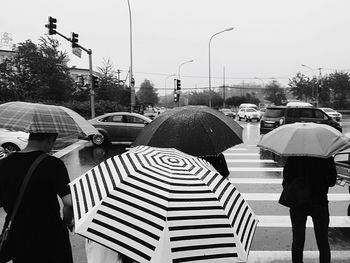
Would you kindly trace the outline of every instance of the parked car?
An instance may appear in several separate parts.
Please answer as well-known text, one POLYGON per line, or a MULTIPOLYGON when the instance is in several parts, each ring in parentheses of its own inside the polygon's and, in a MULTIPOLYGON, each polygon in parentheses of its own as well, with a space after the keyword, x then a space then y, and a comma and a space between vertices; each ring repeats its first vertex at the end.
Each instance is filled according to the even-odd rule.
POLYGON ((19 131, 12 131, 5 129, 0 129, 0 146, 7 150, 8 151, 18 151, 23 149, 27 146, 29 135, 30 134, 25 132, 19 131))
POLYGON ((92 139, 93 144, 100 145, 111 142, 125 143, 129 144, 133 142, 146 125, 152 121, 151 119, 147 117, 137 113, 121 112, 116 112, 112 113, 108 113, 97 117, 90 120, 89 121, 102 135, 93 136, 92 139))
POLYGON ((238 120, 244 119, 248 122, 253 120, 260 121, 261 117, 261 115, 259 111, 253 108, 240 108, 237 114, 238 118, 238 120))
POLYGON ((326 113, 328 115, 334 119, 339 122, 342 120, 342 114, 338 112, 331 108, 318 108, 320 109, 326 113))
POLYGON ((219 110, 221 112, 225 115, 234 119, 236 117, 236 113, 230 109, 228 108, 223 108, 219 110))
POLYGON ((350 192, 350 151, 348 150, 335 154, 334 159, 336 167, 337 173, 337 184, 341 185, 342 186, 348 186, 349 194, 350 192))
POLYGON ((304 107, 298 107, 275 106, 271 107, 268 107, 260 122, 260 134, 265 134, 281 125, 298 122, 311 122, 325 124, 329 125, 333 127, 342 132, 342 128, 338 122, 321 110, 316 108, 304 107))

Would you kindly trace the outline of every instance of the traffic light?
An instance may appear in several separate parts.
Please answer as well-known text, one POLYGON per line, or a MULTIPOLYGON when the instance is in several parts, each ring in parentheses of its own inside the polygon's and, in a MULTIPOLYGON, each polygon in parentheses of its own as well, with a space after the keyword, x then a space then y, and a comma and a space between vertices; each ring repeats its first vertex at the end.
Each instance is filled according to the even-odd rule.
POLYGON ((174 93, 174 102, 178 102, 179 100, 180 94, 178 93, 174 93))
POLYGON ((76 33, 72 32, 71 34, 72 48, 74 48, 79 47, 78 42, 78 36, 80 36, 76 33))
POLYGON ((181 90, 181 81, 182 80, 178 79, 176 81, 176 88, 177 90, 181 90))
POLYGON ((94 89, 99 88, 99 78, 96 76, 92 76, 93 82, 93 86, 92 86, 94 89))
POLYGON ((56 22, 57 24, 57 19, 54 18, 50 16, 48 18, 48 24, 47 24, 44 26, 48 28, 48 33, 49 35, 53 35, 57 33, 56 29, 57 27, 56 22))

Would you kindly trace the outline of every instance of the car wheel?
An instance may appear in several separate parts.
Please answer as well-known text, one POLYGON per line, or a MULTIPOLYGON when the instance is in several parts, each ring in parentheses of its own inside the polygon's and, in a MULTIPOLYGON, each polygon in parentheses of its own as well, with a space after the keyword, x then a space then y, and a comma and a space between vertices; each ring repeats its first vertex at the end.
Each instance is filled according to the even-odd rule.
POLYGON ((94 134, 92 138, 92 142, 93 144, 98 146, 104 144, 105 142, 105 137, 101 134, 94 134))
POLYGON ((2 147, 11 152, 16 151, 20 151, 20 148, 16 145, 12 143, 6 143, 2 145, 2 147))

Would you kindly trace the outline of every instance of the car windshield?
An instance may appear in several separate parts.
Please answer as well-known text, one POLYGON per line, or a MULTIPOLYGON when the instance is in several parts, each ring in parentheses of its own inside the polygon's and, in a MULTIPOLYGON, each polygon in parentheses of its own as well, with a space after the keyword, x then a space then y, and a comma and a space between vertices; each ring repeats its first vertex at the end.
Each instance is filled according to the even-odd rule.
POLYGON ((284 114, 284 110, 286 109, 277 108, 275 109, 267 109, 264 115, 266 117, 275 118, 282 117, 284 114))
POLYGON ((323 111, 328 112, 334 112, 336 111, 330 108, 323 108, 323 111))
POLYGON ((249 112, 256 112, 256 110, 252 108, 247 108, 246 111, 249 112))

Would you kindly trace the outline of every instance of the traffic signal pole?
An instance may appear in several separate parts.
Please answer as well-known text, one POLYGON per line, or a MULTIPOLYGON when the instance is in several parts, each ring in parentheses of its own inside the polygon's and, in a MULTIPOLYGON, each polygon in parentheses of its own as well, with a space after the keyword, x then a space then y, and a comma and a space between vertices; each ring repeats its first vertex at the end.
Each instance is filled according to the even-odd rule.
POLYGON ((91 118, 95 118, 95 103, 94 98, 95 94, 94 90, 95 86, 92 66, 92 51, 91 49, 87 49, 82 46, 78 43, 78 34, 74 33, 74 31, 71 35, 71 38, 65 36, 57 31, 57 24, 56 26, 57 19, 53 18, 49 16, 47 25, 44 26, 48 28, 48 34, 51 35, 57 34, 68 41, 72 43, 72 48, 80 48, 86 52, 89 56, 89 65, 90 85, 90 95, 91 101, 90 99, 91 107, 91 118))

